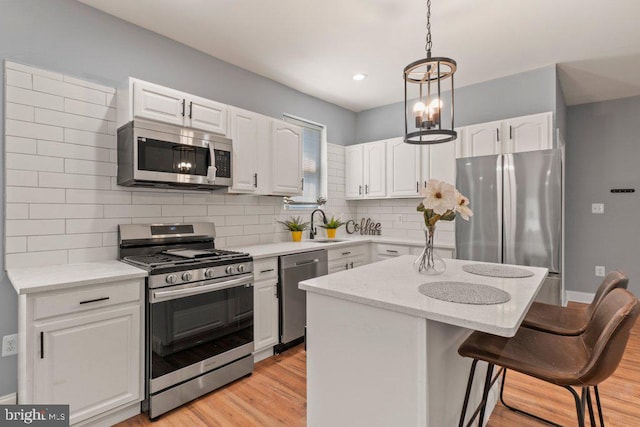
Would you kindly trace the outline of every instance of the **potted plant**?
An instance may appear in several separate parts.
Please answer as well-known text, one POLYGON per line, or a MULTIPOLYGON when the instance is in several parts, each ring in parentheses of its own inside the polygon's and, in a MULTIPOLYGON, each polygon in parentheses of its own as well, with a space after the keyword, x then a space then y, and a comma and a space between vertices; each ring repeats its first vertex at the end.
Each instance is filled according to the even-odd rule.
POLYGON ((345 224, 345 222, 342 222, 340 218, 336 218, 333 214, 329 220, 327 220, 326 224, 321 225, 319 226, 326 229, 327 236, 330 240, 331 239, 335 238, 337 229, 341 226, 345 224))
POLYGON ((306 229, 309 224, 308 222, 303 222, 300 217, 291 217, 285 221, 277 221, 285 227, 285 229, 291 231, 292 238, 295 243, 301 241, 302 236, 302 232, 306 229))

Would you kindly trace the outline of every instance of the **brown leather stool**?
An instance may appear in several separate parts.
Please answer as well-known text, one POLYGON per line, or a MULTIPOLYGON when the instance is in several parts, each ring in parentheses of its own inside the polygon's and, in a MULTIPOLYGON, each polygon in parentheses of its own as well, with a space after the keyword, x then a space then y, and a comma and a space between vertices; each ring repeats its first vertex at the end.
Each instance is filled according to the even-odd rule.
POLYGON ((578 335, 583 332, 586 327, 589 320, 606 295, 614 289, 621 288, 627 289, 628 283, 628 278, 623 272, 613 271, 606 276, 599 287, 590 305, 578 307, 563 307, 544 303, 534 302, 525 317, 521 326, 542 331, 553 333, 559 335, 578 335))
MULTIPOLYGON (((634 295, 623 289, 615 289, 606 295, 591 318, 584 332, 576 336, 563 336, 521 327, 513 338, 508 338, 475 331, 463 342, 458 351, 461 356, 473 358, 471 369, 460 419, 459 426, 464 426, 469 398, 477 362, 484 361, 488 364, 481 404, 473 414, 467 426, 471 425, 479 413, 479 427, 483 424, 488 394, 491 387, 500 376, 500 372, 492 379, 493 370, 496 365, 506 369, 511 369, 556 385, 561 386, 570 391, 575 401, 579 427, 583 427, 585 402, 588 406, 591 424, 596 425, 589 390, 609 377, 616 369, 622 357, 629 337, 630 331, 640 312, 640 303, 634 295), (572 386, 580 387, 582 393, 580 397, 572 386)), ((604 420, 600 411, 601 425, 604 420)))

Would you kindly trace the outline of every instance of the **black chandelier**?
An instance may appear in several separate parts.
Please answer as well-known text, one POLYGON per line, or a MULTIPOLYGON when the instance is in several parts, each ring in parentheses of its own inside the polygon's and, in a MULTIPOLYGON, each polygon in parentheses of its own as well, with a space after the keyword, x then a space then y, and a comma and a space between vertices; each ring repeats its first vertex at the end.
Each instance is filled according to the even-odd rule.
POLYGON ((405 127, 404 142, 412 144, 436 144, 452 141, 457 138, 457 133, 454 129, 454 74, 457 68, 456 62, 452 58, 440 57, 432 57, 431 52, 432 43, 431 38, 430 9, 432 0, 427 0, 427 31, 425 48, 426 58, 415 61, 405 67, 403 72, 404 84, 405 127), (450 80, 450 126, 447 126, 448 120, 444 125, 442 115, 444 104, 442 98, 442 91, 448 88, 446 80, 450 80))

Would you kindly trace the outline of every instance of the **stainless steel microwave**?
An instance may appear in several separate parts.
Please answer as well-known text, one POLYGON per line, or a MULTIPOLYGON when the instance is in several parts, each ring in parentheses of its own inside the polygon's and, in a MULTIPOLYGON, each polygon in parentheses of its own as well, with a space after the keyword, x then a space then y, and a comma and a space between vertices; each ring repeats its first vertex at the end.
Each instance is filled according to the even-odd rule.
POLYGON ((205 190, 213 190, 230 186, 232 182, 232 141, 222 136, 180 127, 136 120, 128 123, 118 129, 118 178, 117 183, 122 186, 177 187, 205 190))

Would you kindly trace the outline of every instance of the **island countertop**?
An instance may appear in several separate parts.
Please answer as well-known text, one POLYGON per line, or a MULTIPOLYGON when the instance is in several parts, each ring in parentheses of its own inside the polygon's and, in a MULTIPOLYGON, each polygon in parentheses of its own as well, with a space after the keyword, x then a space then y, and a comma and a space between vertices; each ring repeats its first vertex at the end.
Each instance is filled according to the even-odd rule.
POLYGON ((514 335, 547 276, 548 270, 544 268, 518 266, 534 272, 533 276, 522 278, 499 278, 482 276, 468 273, 462 270, 462 266, 470 264, 481 264, 473 261, 446 259, 446 272, 436 276, 427 276, 416 273, 413 269, 414 256, 407 255, 345 271, 300 282, 299 287, 306 291, 389 310, 470 329, 509 337, 514 335), (479 305, 452 303, 430 298, 419 293, 418 288, 421 284, 441 281, 456 281, 489 285, 508 292, 512 298, 507 302, 502 304, 479 305))

